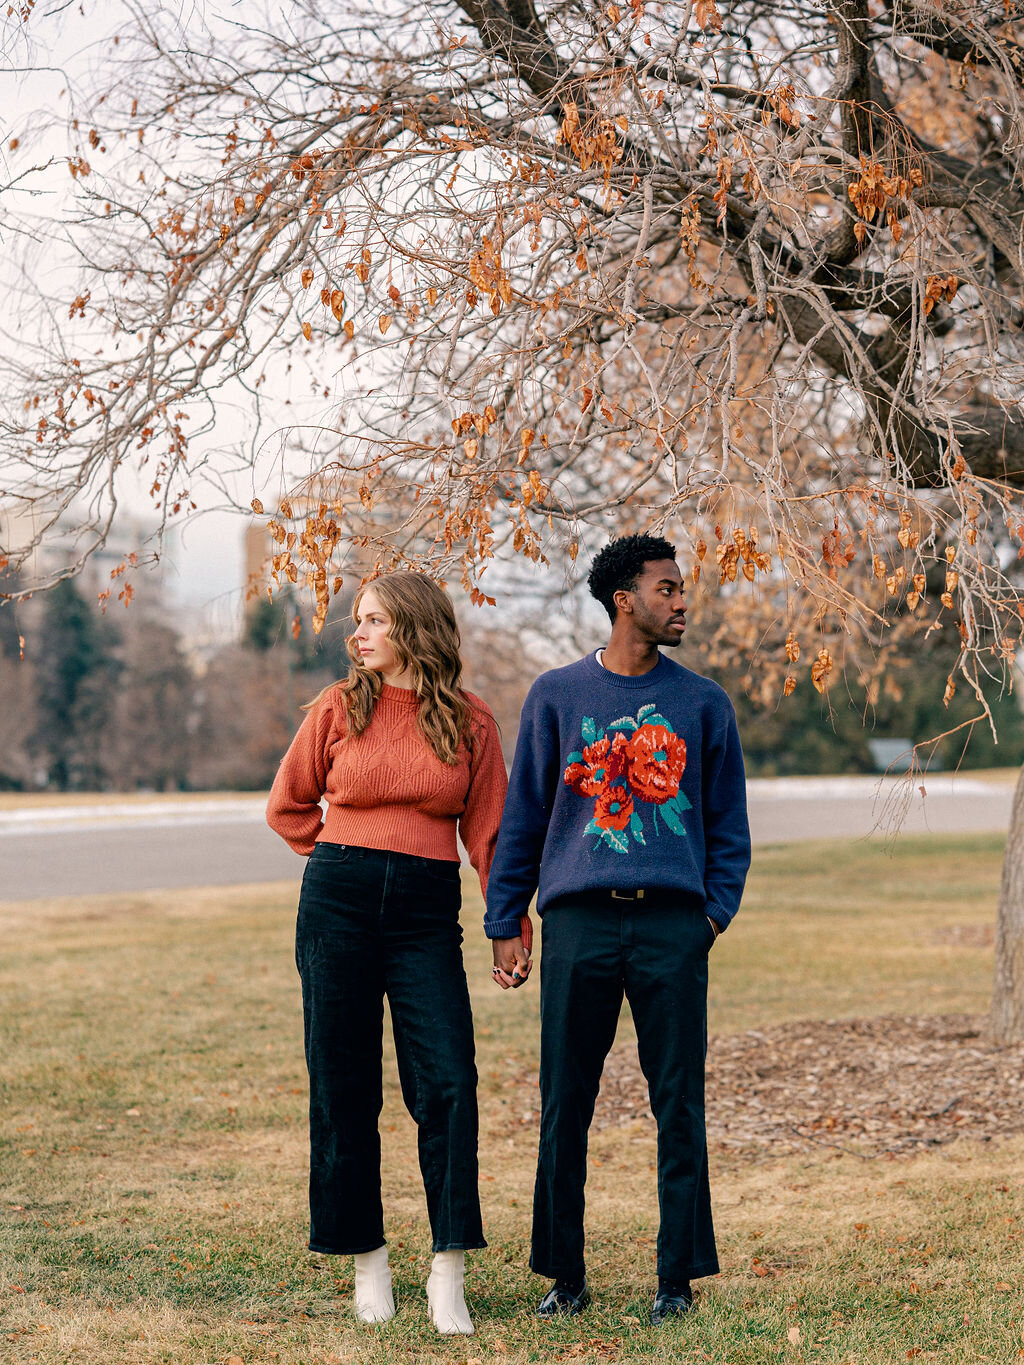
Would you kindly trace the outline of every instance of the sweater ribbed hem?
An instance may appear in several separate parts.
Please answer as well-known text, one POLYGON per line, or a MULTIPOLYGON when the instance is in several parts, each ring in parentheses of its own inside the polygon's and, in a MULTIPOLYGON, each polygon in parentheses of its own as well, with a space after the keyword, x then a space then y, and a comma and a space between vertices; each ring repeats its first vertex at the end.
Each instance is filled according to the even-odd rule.
POLYGON ((400 806, 386 806, 367 808, 329 805, 324 820, 324 828, 316 841, 397 852, 446 861, 459 862, 455 820, 446 816, 432 816, 400 806))

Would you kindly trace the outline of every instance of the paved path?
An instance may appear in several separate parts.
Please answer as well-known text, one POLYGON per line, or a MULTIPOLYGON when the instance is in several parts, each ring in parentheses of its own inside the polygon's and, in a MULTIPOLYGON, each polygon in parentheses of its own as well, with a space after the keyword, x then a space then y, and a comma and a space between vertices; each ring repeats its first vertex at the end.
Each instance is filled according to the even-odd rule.
MULTIPOLYGON (((204 800, 130 799, 70 805, 36 805, 0 810, 0 902, 80 894, 98 894, 203 885, 225 885, 299 879, 304 862, 265 826, 263 795, 204 800)), ((1006 831, 1013 797, 1013 784, 941 775, 928 780, 926 796, 907 784, 869 777, 756 779, 749 783, 751 826, 754 843, 779 843, 818 838, 881 838, 899 828, 903 834, 1006 831)))
POLYGON ((264 824, 265 795, 213 801, 130 801, 63 807, 52 806, 0 812, 0 901, 81 894, 99 894, 204 885, 229 885, 300 878, 304 863, 264 824))
POLYGON ((1012 780, 1004 782, 938 773, 925 781, 923 795, 919 786, 904 781, 867 776, 766 779, 754 779, 747 783, 752 837, 755 843, 780 843, 819 838, 884 838, 898 832, 905 835, 981 832, 1007 832, 1015 789, 1012 780))

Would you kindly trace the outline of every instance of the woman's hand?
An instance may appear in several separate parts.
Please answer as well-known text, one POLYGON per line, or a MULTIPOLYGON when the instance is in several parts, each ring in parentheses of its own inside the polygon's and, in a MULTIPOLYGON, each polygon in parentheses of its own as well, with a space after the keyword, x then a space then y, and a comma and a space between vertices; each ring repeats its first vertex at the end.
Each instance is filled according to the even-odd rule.
POLYGON ((502 989, 517 988, 523 985, 528 978, 532 965, 530 954, 525 947, 521 935, 513 938, 499 939, 492 940, 494 966, 492 970, 492 978, 502 989))

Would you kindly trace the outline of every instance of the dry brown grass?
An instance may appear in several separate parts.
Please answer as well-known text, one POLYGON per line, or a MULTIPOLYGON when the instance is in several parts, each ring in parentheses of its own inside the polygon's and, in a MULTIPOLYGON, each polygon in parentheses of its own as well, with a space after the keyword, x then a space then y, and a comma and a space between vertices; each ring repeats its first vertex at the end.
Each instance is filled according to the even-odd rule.
MULTIPOLYGON (((589 1263, 596 1304, 578 1322, 541 1325, 529 1312, 541 1286, 525 1269, 536 1130, 536 1091, 521 1078, 536 1066, 537 990, 501 994, 490 984, 477 900, 467 896, 467 964, 474 993, 481 1075, 483 1200, 490 1248, 472 1258, 470 1293, 479 1332, 471 1341, 439 1341, 425 1320, 423 1286, 429 1254, 412 1127, 401 1105, 391 1056, 383 1120, 389 1237, 402 1307, 392 1325, 360 1331, 349 1316, 350 1264, 304 1251, 304 1091, 298 987, 290 955, 295 886, 275 885, 2 906, 0 1116, 0 1358, 15 1365, 214 1365, 229 1362, 322 1365, 335 1361, 697 1360, 742 1365, 805 1361, 881 1365, 908 1359, 1008 1362, 1020 1348, 1024 1142, 971 1142, 904 1160, 869 1160, 830 1151, 756 1158, 715 1151, 712 1166, 723 1275, 704 1284, 699 1312, 659 1333, 647 1327, 656 1227, 653 1136, 642 1122, 594 1133, 588 1200, 589 1263)), ((795 1018, 851 1014, 977 1011, 986 1000, 992 955, 981 934, 935 936, 937 926, 981 925, 992 917, 1000 854, 998 839, 905 842, 892 860, 859 845, 767 850, 760 855, 742 919, 715 949, 712 1028, 720 1033, 795 1018)))

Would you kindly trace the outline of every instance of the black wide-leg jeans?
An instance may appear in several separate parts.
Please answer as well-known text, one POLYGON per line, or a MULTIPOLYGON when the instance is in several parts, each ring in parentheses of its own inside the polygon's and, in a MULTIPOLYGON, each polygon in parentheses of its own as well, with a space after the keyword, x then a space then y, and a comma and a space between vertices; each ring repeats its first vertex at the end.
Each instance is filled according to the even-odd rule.
POLYGON ((459 864, 393 852, 318 842, 308 860, 299 901, 295 956, 302 983, 306 1054, 310 1086, 310 1250, 338 1254, 364 1253, 384 1244, 378 1121, 382 1106, 383 998, 388 997, 403 1098, 418 1127, 419 1157, 435 1251, 484 1247, 478 1191, 476 1073, 471 1009, 461 950, 459 864))
POLYGON ((574 1281, 584 1277, 584 1199, 588 1137, 603 1064, 613 1041, 624 995, 629 1000, 658 1133, 658 1188, 660 1224, 657 1248, 658 1274, 679 1281, 718 1272, 711 1208, 704 1110, 704 1080, 707 1034, 707 954, 715 936, 700 903, 613 901, 606 895, 559 901, 544 912, 541 963, 541 1130, 534 1204, 531 1267, 538 1274, 574 1281))

